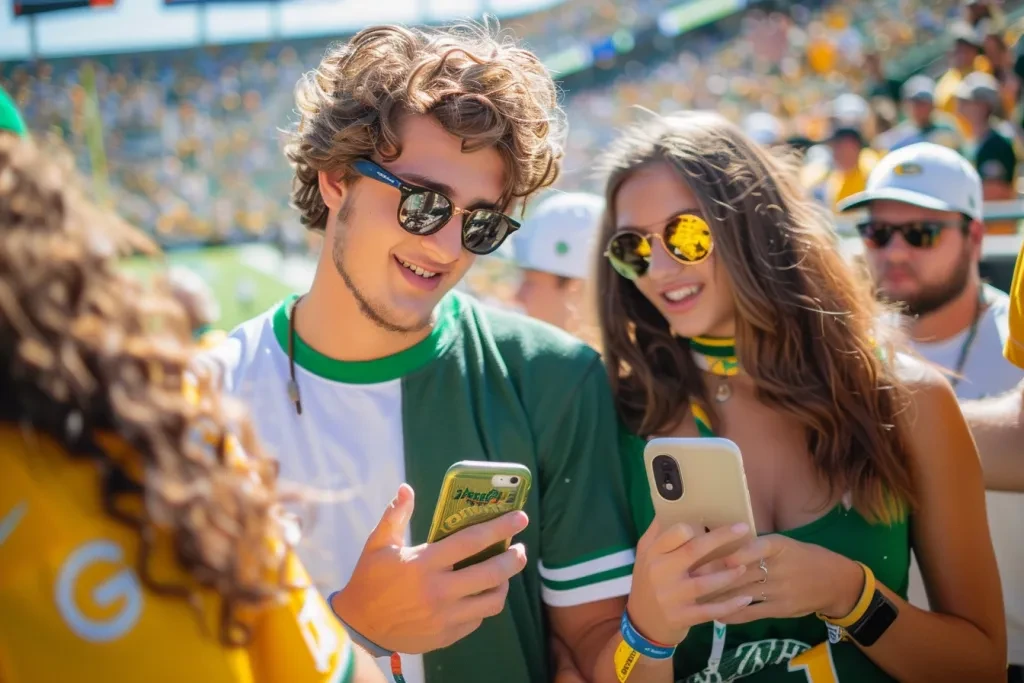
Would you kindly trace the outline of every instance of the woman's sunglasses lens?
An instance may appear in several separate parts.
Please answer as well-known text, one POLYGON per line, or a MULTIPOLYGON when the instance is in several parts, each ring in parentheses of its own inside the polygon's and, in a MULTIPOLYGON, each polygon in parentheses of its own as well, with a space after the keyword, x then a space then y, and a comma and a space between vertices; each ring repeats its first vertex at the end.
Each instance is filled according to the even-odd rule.
POLYGON ((494 251, 502 244, 509 233, 509 224, 504 215, 498 212, 480 209, 473 212, 466 217, 463 227, 462 238, 464 247, 473 254, 485 255, 494 251))
POLYGON ((644 275, 648 270, 651 253, 651 245, 646 238, 636 234, 628 233, 623 233, 613 237, 608 246, 607 255, 610 264, 617 273, 627 279, 634 280, 644 275))
POLYGON ((698 216, 686 214, 678 217, 665 227, 664 241, 666 246, 675 258, 684 263, 697 263, 704 260, 710 253, 712 242, 710 228, 706 222, 698 216))
POLYGON ((452 216, 452 206, 448 199, 439 193, 431 192, 415 192, 407 196, 402 203, 399 210, 399 223, 406 231, 416 235, 426 235, 438 231, 452 216))

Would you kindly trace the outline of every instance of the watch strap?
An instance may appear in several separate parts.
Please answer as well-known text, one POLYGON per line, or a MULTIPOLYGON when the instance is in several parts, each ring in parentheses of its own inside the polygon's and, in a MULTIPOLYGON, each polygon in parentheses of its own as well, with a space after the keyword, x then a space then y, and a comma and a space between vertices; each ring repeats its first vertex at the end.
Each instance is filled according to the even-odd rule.
POLYGON ((898 608, 884 593, 876 588, 868 608, 864 615, 854 624, 846 629, 850 637, 862 646, 869 647, 874 644, 895 620, 898 615, 898 608))
POLYGON ((383 648, 367 638, 347 624, 334 609, 333 604, 333 598, 339 591, 335 591, 330 594, 327 599, 328 605, 334 615, 345 629, 349 636, 352 642, 376 658, 391 657, 395 652, 383 648))

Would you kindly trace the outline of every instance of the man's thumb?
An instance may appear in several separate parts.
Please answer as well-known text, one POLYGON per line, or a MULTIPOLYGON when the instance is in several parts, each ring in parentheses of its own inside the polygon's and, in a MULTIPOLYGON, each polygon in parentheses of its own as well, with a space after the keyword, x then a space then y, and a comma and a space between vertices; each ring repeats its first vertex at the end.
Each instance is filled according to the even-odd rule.
POLYGON ((384 511, 380 521, 368 540, 368 545, 378 547, 389 545, 404 545, 405 541, 406 530, 414 508, 414 491, 408 484, 401 484, 395 497, 384 511))

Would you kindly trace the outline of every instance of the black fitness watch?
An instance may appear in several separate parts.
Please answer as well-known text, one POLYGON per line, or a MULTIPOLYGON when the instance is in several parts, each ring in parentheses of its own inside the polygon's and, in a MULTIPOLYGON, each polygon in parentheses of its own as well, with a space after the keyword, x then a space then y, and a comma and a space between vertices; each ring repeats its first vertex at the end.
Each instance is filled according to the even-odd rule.
POLYGON ((861 618, 849 627, 845 628, 826 622, 830 644, 836 644, 848 638, 865 647, 870 647, 878 640, 897 618, 898 614, 898 607, 876 588, 867 609, 861 618))

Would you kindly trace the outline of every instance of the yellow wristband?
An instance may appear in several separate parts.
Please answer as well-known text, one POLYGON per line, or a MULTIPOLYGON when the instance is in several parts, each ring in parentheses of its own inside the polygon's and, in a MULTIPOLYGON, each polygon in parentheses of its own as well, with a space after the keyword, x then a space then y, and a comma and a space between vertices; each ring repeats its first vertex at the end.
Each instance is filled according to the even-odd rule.
POLYGON ((876 588, 876 581, 872 571, 868 566, 858 562, 864 573, 864 586, 860 597, 851 612, 842 618, 831 618, 820 613, 816 616, 833 625, 844 629, 849 627, 856 623, 866 612, 874 595, 876 588))
POLYGON ((618 646, 614 654, 614 662, 619 683, 625 683, 630 674, 642 655, 623 640, 618 646))

